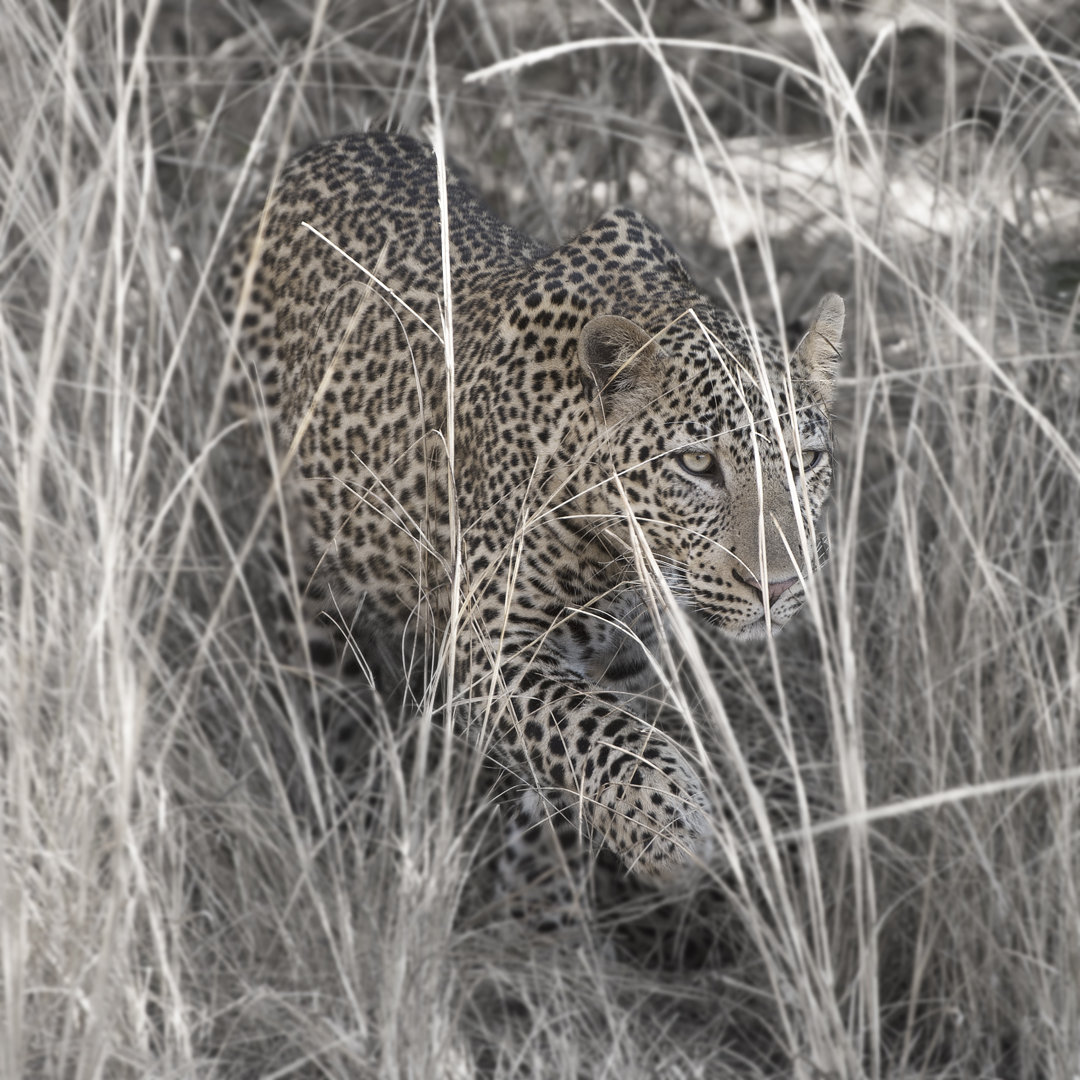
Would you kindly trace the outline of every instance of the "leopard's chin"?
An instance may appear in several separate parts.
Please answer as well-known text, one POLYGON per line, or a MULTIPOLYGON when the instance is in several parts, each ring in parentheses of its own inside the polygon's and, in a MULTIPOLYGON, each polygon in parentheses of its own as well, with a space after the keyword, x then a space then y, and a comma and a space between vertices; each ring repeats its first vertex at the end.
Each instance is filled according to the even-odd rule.
POLYGON ((800 589, 800 595, 790 599, 786 597, 774 606, 767 621, 765 611, 760 603, 754 604, 748 601, 738 610, 733 610, 730 601, 709 603, 709 597, 692 596, 687 600, 680 598, 680 606, 689 611, 695 612, 709 624, 718 628, 725 636, 738 641, 766 640, 771 636, 776 636, 802 608, 804 599, 800 589))
POLYGON ((790 616, 777 618, 775 616, 767 623, 763 612, 730 633, 730 636, 739 641, 767 640, 770 636, 775 637, 781 632, 790 620, 790 616))
POLYGON ((722 631, 735 640, 744 641, 766 640, 770 637, 776 637, 802 608, 802 600, 801 596, 797 603, 779 604, 770 614, 768 621, 764 610, 760 608, 742 620, 732 625, 724 620, 716 620, 722 631))

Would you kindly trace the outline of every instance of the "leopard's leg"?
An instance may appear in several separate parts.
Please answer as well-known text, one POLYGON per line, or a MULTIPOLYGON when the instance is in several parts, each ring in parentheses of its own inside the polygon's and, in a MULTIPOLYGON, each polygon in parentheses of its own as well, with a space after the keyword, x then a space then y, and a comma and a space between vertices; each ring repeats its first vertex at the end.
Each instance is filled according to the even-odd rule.
POLYGON ((506 816, 506 825, 496 864, 496 896, 506 907, 510 916, 542 934, 560 932, 586 923, 585 913, 590 908, 591 874, 593 856, 571 813, 543 801, 532 787, 523 787, 505 769, 496 790, 506 816))
POLYGON ((461 649, 461 671, 471 671, 473 701, 478 687, 489 686, 497 722, 499 752, 542 799, 571 810, 585 833, 609 848, 633 874, 661 882, 708 858, 712 843, 709 821, 710 805, 698 775, 673 741, 652 724, 635 715, 617 693, 600 688, 567 670, 565 658, 544 640, 537 642, 534 631, 500 627, 501 652, 494 677, 488 665, 492 652, 474 640, 461 649), (476 663, 478 656, 487 656, 487 662, 476 663))
MULTIPOLYGON (((278 700, 285 699, 277 721, 264 727, 273 759, 283 776, 292 806, 309 809, 332 793, 334 805, 347 803, 364 769, 373 716, 382 705, 374 670, 386 657, 363 632, 357 615, 362 606, 346 588, 338 586, 324 545, 316 543, 304 494, 305 484, 295 463, 284 459, 274 431, 274 410, 268 407, 258 365, 231 355, 225 393, 228 412, 239 424, 238 434, 245 475, 244 489, 260 524, 255 544, 256 583, 265 590, 260 607, 264 632, 277 669, 272 680, 278 700)), ((241 280, 258 217, 248 222, 222 285, 229 287, 222 313, 230 324, 236 315, 232 309, 241 290, 241 280)))
POLYGON ((354 631, 359 605, 343 592, 332 589, 310 542, 296 487, 287 477, 282 483, 278 512, 271 515, 259 543, 270 570, 270 594, 264 626, 280 673, 278 683, 287 699, 280 719, 270 731, 272 750, 293 807, 325 820, 328 809, 331 819, 350 802, 361 786, 372 741, 373 719, 381 704, 367 652, 354 631))

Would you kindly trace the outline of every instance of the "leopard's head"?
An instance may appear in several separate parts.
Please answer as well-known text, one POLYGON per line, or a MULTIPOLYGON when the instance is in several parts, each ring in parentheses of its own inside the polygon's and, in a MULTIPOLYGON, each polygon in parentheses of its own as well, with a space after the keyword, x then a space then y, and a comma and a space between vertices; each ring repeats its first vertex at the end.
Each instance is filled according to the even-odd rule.
POLYGON ((736 638, 756 637, 783 626, 803 604, 806 583, 825 545, 816 523, 832 480, 832 444, 829 411, 844 322, 844 303, 831 293, 821 301, 809 328, 787 363, 778 344, 759 335, 756 344, 746 330, 701 303, 662 326, 649 326, 615 315, 601 315, 587 321, 578 344, 579 360, 595 386, 591 404, 598 422, 605 476, 595 490, 605 533, 644 574, 662 573, 676 597, 736 638))

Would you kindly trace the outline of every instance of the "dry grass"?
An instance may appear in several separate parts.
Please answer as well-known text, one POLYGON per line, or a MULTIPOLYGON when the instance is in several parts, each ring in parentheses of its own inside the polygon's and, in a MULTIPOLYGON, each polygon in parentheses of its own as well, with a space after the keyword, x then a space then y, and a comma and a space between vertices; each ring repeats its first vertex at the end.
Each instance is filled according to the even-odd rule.
MULTIPOLYGON (((0 1075, 14 1077, 697 1076, 1075 1077, 1080 1070, 1080 361, 1078 350, 1076 11, 1000 4, 911 5, 899 31, 881 4, 816 12, 797 0, 775 20, 753 22, 719 2, 657 4, 648 19, 630 3, 500 4, 487 0, 424 5, 239 5, 209 10, 151 3, 124 16, 98 0, 59 5, 0 3, 0 550, 0 1075), (406 727, 375 711, 362 810, 327 830, 289 804, 280 748, 302 737, 302 708, 261 627, 266 579, 253 525, 265 492, 223 407, 224 333, 211 285, 217 251, 284 154, 321 136, 386 118, 417 132, 432 122, 502 215, 548 240, 569 235, 612 201, 632 201, 663 224, 707 287, 768 324, 798 318, 830 287, 846 295, 851 316, 838 419, 842 468, 832 514, 833 557, 805 615, 768 650, 685 636, 687 712, 732 803, 725 833, 736 868, 683 906, 722 943, 683 968, 612 950, 588 925, 570 942, 531 936, 490 902, 493 813, 477 794, 476 754, 441 735, 434 694, 406 727)), ((314 771, 306 783, 315 815, 335 812, 314 771)))

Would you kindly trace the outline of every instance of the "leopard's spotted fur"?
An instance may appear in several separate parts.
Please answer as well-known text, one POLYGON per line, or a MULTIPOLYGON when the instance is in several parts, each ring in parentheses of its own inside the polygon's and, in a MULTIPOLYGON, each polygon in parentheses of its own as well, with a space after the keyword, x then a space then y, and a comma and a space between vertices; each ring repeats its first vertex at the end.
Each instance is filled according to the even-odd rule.
POLYGON ((428 147, 402 135, 368 134, 331 139, 294 158, 236 247, 223 288, 225 312, 239 320, 239 352, 254 371, 304 512, 291 522, 317 595, 362 604, 365 623, 386 643, 417 630, 432 648, 453 641, 459 697, 496 726, 498 753, 544 799, 577 809, 581 824, 640 875, 662 879, 709 848, 709 803, 695 770, 673 740, 636 715, 633 695, 649 682, 658 608, 672 595, 735 637, 751 637, 784 624, 799 608, 816 544, 814 525, 831 480, 829 405, 843 319, 843 302, 829 295, 789 365, 778 344, 712 307, 657 229, 632 209, 616 208, 570 242, 551 251, 493 217, 452 170, 447 178, 451 307, 445 310, 436 158, 428 147), (453 636, 445 640, 455 587, 459 603, 453 636), (455 407, 448 409, 448 366, 452 358, 455 407))

